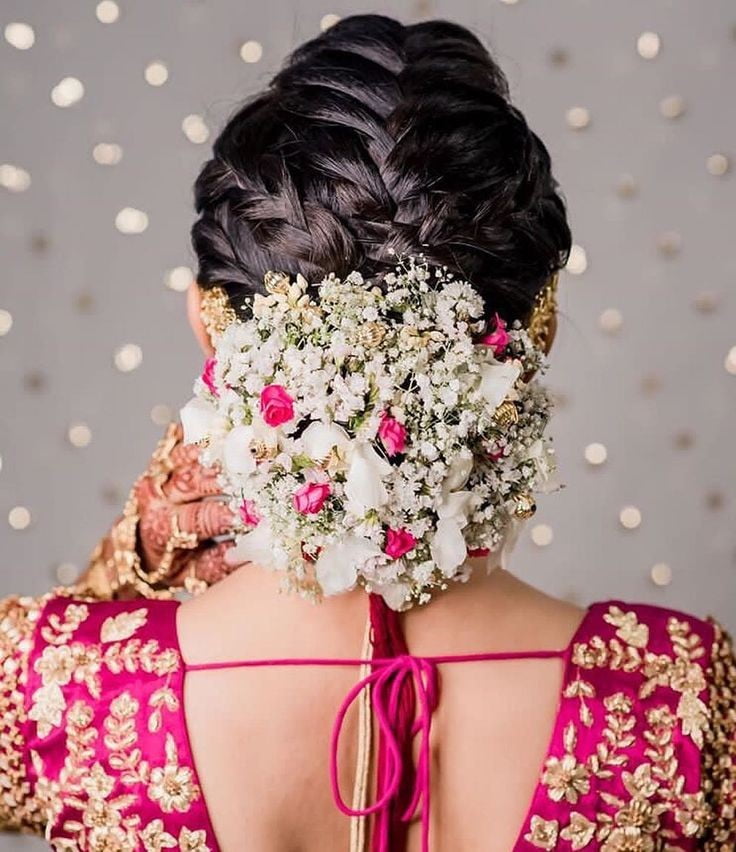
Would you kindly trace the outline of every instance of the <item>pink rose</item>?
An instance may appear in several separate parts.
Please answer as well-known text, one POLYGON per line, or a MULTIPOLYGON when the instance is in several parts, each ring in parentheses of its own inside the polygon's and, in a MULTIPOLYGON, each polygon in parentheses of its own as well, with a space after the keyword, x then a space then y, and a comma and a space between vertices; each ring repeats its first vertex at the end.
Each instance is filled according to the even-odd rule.
POLYGON ((416 538, 407 530, 402 528, 396 530, 388 528, 386 532, 386 540, 384 548, 384 552, 393 559, 397 559, 409 552, 416 546, 416 538))
POLYGON ((493 332, 487 334, 480 339, 479 343, 492 347, 495 355, 501 355, 512 338, 506 330, 506 322, 495 312, 495 328, 493 332))
POLYGON ((260 409, 264 420, 269 426, 276 427, 291 420, 294 416, 293 399, 282 385, 272 384, 263 388, 260 397, 260 409))
POLYGON ((257 526, 261 519, 255 508, 253 501, 248 500, 244 500, 239 508, 239 514, 244 524, 248 526, 257 526))
POLYGON ((386 450, 390 457, 404 451, 406 445, 407 431, 404 425, 384 411, 381 415, 381 419, 378 431, 378 435, 386 450))
POLYGON ((203 382, 211 393, 218 398, 219 394, 215 381, 215 370, 217 363, 216 358, 210 357, 205 362, 201 378, 203 382))
POLYGON ((303 485, 293 494, 292 501, 295 510, 302 514, 315 514, 320 511, 331 492, 331 487, 329 483, 317 482, 308 482, 303 485))

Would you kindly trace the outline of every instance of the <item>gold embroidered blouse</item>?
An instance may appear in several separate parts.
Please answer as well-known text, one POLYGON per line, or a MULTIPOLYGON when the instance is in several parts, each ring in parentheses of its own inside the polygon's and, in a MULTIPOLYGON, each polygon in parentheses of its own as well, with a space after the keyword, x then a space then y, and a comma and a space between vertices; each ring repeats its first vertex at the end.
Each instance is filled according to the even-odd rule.
MULTIPOLYGON (((0 602, 0 827, 43 834, 57 852, 159 852, 164 849, 204 852, 218 848, 196 772, 182 709, 183 665, 176 633, 176 601, 95 602, 71 598, 63 589, 39 599, 12 597, 0 602)), ((690 850, 736 850, 736 662, 729 637, 718 624, 653 606, 611 601, 591 605, 568 651, 558 716, 534 797, 513 850, 601 850, 605 852, 672 852, 690 850)))

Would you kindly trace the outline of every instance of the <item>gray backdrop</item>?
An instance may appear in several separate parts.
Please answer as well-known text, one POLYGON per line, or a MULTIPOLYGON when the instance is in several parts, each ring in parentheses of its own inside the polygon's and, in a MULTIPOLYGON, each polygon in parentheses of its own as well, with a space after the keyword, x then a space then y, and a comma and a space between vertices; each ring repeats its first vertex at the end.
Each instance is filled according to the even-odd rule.
MULTIPOLYGON (((560 401, 553 429, 565 491, 543 498, 511 561, 529 581, 582 602, 610 596, 653 601, 717 616, 736 629, 736 456, 733 445, 736 386, 736 257, 733 250, 735 130, 732 82, 736 77, 736 14, 731 0, 517 0, 427 0, 358 4, 352 1, 120 0, 114 23, 115 8, 89 0, 1 0, 0 24, 29 23, 35 32, 31 48, 27 28, 9 27, 0 41, 0 249, 3 267, 0 282, 0 591, 37 593, 83 564, 91 547, 114 517, 132 480, 146 462, 169 408, 175 411, 187 398, 201 359, 185 324, 183 294, 170 286, 169 270, 194 265, 188 243, 191 184, 213 134, 242 97, 264 84, 289 49, 319 31, 324 16, 370 10, 391 13, 406 21, 444 15, 468 25, 492 47, 510 77, 515 98, 550 148, 569 206, 577 251, 561 282, 561 321, 549 380, 560 401), (141 347, 142 363, 128 372, 116 368, 115 353, 128 343, 141 347), (120 146, 123 158, 115 165, 97 163, 92 153, 100 142, 120 146), (146 67, 163 61, 169 78, 159 87, 146 82, 146 67), (145 212, 149 224, 141 234, 120 233, 142 218, 124 207, 145 212), (71 106, 58 106, 80 94, 68 76, 82 81, 85 95, 71 106)), ((119 149, 97 149, 97 159, 118 159, 119 149)), ((117 361, 130 365, 131 351, 126 349, 117 361)), ((147 75, 161 83, 160 67, 147 75)))

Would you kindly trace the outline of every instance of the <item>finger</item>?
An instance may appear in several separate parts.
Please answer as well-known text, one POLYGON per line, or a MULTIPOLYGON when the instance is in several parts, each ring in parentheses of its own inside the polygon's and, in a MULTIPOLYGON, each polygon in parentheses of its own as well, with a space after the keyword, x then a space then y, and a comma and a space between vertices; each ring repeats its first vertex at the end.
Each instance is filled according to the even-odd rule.
POLYGON ((232 532, 235 518, 232 512, 224 502, 212 500, 184 504, 175 508, 180 530, 184 533, 193 533, 199 542, 232 532))
POLYGON ((210 585, 216 583, 232 572, 234 568, 227 563, 225 558, 228 550, 232 549, 234 543, 230 541, 214 545, 207 545, 190 554, 188 559, 182 561, 180 569, 171 581, 173 585, 183 586, 187 577, 194 577, 205 582, 210 585))
POLYGON ((205 497, 218 496, 222 490, 219 481, 219 471, 215 468, 206 468, 197 460, 175 468, 170 475, 168 480, 163 486, 162 490, 165 496, 173 503, 185 503, 199 500, 205 497))
POLYGON ((170 457, 172 465, 176 467, 183 466, 187 466, 199 461, 202 448, 195 444, 191 444, 177 443, 171 452, 170 457))

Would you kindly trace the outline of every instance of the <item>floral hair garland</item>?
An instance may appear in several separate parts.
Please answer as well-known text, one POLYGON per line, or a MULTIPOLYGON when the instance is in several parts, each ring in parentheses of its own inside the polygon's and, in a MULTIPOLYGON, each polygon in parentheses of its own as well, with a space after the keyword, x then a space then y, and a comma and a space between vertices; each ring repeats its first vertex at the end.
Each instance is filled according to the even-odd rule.
POLYGON ((536 379, 525 380, 532 372, 543 373, 548 364, 518 320, 508 326, 497 314, 489 324, 483 318, 483 301, 469 283, 411 256, 375 283, 352 271, 343 281, 331 274, 313 288, 302 278, 269 273, 266 278, 267 296, 255 295, 245 320, 234 322, 224 331, 194 388, 195 396, 181 412, 187 442, 200 442, 205 463, 220 465, 223 489, 240 521, 235 543, 238 557, 284 573, 285 586, 315 598, 344 592, 358 585, 380 594, 396 611, 429 601, 434 590, 468 577, 467 555, 497 549, 511 520, 534 513, 533 490, 553 491, 554 451, 543 434, 551 412, 551 399, 536 379))

